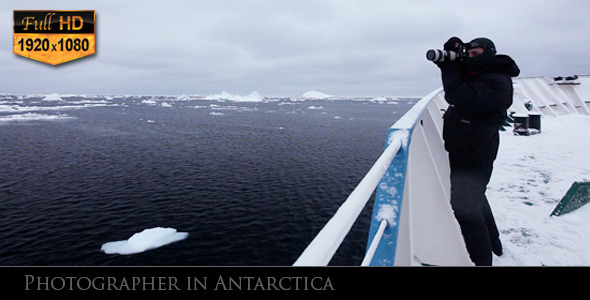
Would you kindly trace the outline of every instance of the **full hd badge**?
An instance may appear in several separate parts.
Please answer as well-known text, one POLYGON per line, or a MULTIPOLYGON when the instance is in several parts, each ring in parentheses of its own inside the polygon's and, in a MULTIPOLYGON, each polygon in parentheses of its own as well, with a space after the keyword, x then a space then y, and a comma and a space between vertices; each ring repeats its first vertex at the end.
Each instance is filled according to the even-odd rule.
POLYGON ((56 65, 91 55, 95 53, 95 10, 68 11, 63 10, 57 11, 35 10, 14 10, 13 15, 13 49, 15 54, 53 65, 56 65))

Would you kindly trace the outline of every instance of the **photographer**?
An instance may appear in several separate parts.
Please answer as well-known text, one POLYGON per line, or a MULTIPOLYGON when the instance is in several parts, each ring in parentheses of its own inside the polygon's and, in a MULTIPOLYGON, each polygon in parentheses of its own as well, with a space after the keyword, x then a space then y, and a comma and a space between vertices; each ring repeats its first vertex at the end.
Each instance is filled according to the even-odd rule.
POLYGON ((505 55, 497 55, 494 43, 486 38, 478 38, 466 44, 456 37, 452 37, 444 45, 444 51, 428 52, 427 57, 441 69, 443 87, 449 107, 444 116, 443 138, 445 142, 445 148, 448 152, 451 172, 451 205, 462 232, 471 260, 478 266, 490 266, 492 262, 492 252, 499 256, 502 255, 502 246, 492 212, 485 194, 499 146, 499 129, 506 119, 508 108, 512 105, 513 89, 511 77, 518 76, 520 71, 513 59, 505 55))

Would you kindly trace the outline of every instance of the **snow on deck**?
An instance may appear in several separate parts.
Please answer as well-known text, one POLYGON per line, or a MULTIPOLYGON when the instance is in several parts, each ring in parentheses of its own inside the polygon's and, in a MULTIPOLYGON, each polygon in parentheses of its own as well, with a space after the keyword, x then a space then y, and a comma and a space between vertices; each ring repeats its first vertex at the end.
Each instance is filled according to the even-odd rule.
POLYGON ((511 130, 501 133, 500 151, 494 166, 494 172, 488 186, 487 195, 494 214, 504 248, 504 254, 501 258, 494 256, 493 264, 499 266, 581 266, 590 265, 590 203, 573 212, 558 217, 550 215, 571 186, 574 181, 590 181, 590 116, 576 115, 566 115, 557 117, 542 117, 541 134, 526 136, 514 136, 511 130))

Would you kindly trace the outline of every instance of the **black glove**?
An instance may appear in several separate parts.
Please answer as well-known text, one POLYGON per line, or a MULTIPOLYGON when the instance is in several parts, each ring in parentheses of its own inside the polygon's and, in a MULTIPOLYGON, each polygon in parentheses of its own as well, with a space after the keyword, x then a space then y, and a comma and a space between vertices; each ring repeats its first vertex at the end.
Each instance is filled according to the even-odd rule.
POLYGON ((456 37, 452 37, 444 44, 443 49, 445 50, 458 52, 460 50, 463 45, 463 43, 460 38, 456 37))
MULTIPOLYGON (((443 50, 450 51, 459 52, 463 46, 463 43, 461 39, 457 37, 451 37, 443 46, 443 50)), ((442 68, 446 66, 452 66, 456 65, 456 61, 450 61, 446 60, 443 62, 434 62, 438 67, 442 68)))

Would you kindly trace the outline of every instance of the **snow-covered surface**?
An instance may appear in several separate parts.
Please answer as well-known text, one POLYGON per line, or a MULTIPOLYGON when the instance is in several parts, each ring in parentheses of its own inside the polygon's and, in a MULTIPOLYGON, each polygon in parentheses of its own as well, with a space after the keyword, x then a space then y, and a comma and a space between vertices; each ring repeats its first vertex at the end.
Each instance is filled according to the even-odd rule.
POLYGON ((154 227, 156 228, 146 229, 138 233, 133 234, 128 240, 109 242, 102 245, 101 250, 102 251, 107 254, 134 254, 157 248, 171 243, 185 239, 189 236, 187 232, 177 232, 177 230, 173 228, 154 227))
POLYGON ((549 216, 575 181, 590 181, 590 116, 574 115, 556 117, 542 117, 541 133, 529 136, 515 136, 511 130, 501 133, 501 143, 498 157, 494 165, 494 171, 486 193, 494 214, 504 248, 504 255, 500 257, 494 256, 493 264, 499 266, 590 266, 590 203, 577 210, 559 217, 549 216))

